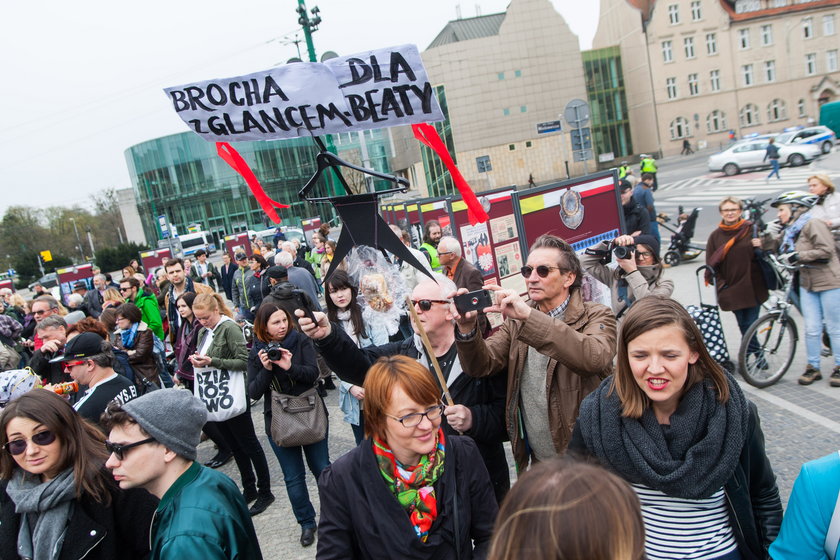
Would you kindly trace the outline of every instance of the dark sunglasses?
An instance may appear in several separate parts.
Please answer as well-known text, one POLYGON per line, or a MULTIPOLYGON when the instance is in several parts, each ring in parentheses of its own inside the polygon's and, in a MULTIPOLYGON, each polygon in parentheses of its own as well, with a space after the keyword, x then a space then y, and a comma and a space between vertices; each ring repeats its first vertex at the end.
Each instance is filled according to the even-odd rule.
POLYGON ((122 292, 126 292, 131 290, 131 287, 127 287, 127 288, 120 287, 119 290, 122 294, 122 292))
POLYGON ((560 267, 552 266, 540 265, 536 267, 533 267, 529 265, 524 265, 520 270, 523 277, 530 278, 535 269, 540 278, 546 278, 549 274, 551 270, 560 270, 560 267))
POLYGON ((429 311, 434 303, 448 304, 451 302, 447 300, 434 300, 425 299, 421 300, 412 300, 412 305, 419 306, 420 310, 424 311, 429 311))
POLYGON ((128 444, 118 444, 105 440, 105 447, 108 452, 114 454, 121 462, 124 458, 126 451, 132 448, 148 443, 155 442, 155 438, 149 438, 141 441, 128 444))
MULTIPOLYGON (((27 439, 22 438, 9 441, 3 447, 12 455, 18 455, 22 453, 27 449, 28 445, 27 439)), ((31 438, 31 442, 39 446, 45 446, 54 442, 56 438, 55 434, 52 431, 46 430, 35 434, 31 438)))

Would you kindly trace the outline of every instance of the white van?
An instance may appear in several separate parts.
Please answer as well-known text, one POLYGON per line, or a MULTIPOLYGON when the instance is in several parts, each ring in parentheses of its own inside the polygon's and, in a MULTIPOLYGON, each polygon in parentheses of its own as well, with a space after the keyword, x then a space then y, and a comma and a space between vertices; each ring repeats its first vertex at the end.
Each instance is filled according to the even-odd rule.
POLYGON ((208 231, 200 231, 202 232, 191 233, 178 236, 177 238, 180 242, 184 257, 192 256, 198 249, 204 249, 208 256, 213 254, 217 249, 212 237, 208 231))

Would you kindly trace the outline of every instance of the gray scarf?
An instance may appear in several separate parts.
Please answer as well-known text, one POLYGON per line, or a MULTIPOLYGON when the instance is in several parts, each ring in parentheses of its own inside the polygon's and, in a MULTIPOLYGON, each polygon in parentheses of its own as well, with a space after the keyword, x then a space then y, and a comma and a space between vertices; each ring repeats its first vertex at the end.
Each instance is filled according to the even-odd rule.
POLYGON ((582 402, 578 422, 587 448, 603 465, 631 483, 640 484, 674 497, 689 499, 707 498, 724 486, 734 472, 747 437, 749 414, 748 403, 738 385, 726 374, 731 397, 725 404, 719 402, 713 385, 707 381, 696 383, 685 392, 676 411, 670 418, 671 425, 660 425, 652 409, 648 406, 640 419, 627 418, 621 415, 621 404, 616 393, 609 394, 613 378, 606 378, 599 387, 582 402))
POLYGON ((20 469, 16 469, 5 490, 16 506, 16 513, 21 514, 18 542, 18 555, 22 558, 30 558, 34 560, 55 560, 59 555, 63 542, 67 525, 72 511, 72 504, 76 491, 74 474, 71 466, 49 482, 40 482, 40 478, 29 475, 20 469))

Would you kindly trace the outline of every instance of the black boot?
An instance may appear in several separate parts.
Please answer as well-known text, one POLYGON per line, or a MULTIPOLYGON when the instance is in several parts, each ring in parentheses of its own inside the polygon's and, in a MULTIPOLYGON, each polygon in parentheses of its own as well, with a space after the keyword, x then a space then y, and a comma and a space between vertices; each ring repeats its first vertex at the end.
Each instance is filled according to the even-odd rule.
POLYGON ((220 452, 210 460, 205 463, 205 466, 212 468, 218 468, 222 466, 228 462, 233 458, 233 453, 228 453, 224 454, 220 452))
POLYGON ((259 494, 256 500, 249 510, 251 516, 257 515, 265 511, 275 500, 275 496, 269 492, 270 493, 259 494))
POLYGON ((307 547, 312 545, 315 540, 316 527, 304 527, 301 533, 300 542, 303 547, 307 547))

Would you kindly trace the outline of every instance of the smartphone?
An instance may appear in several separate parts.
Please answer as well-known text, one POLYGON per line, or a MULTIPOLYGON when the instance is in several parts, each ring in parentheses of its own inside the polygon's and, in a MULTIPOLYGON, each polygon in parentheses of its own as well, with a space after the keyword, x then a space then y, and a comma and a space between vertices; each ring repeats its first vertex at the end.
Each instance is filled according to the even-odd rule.
POLYGON ((492 298, 490 292, 482 289, 455 296, 454 301, 458 313, 462 315, 469 311, 482 311, 484 308, 492 306, 492 298))
POLYGON ((292 290, 292 294, 294 299, 296 308, 304 311, 304 316, 310 319, 314 323, 318 323, 308 303, 308 298, 306 292, 299 290, 292 290))

